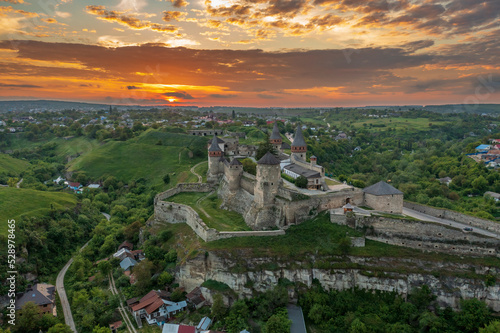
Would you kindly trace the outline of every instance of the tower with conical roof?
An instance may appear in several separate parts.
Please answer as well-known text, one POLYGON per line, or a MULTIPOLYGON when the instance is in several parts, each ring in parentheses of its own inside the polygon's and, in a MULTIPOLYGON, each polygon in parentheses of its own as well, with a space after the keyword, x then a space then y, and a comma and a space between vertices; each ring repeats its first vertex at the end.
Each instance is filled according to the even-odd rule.
POLYGON ((219 167, 221 158, 223 153, 218 144, 218 139, 216 135, 214 135, 209 148, 208 149, 208 165, 207 182, 217 182, 219 175, 219 167))
POLYGON ((302 131, 300 125, 298 125, 295 134, 294 139, 291 146, 291 155, 292 159, 297 158, 303 161, 306 161, 307 145, 303 136, 302 131))
POLYGON ((282 141, 282 137, 281 137, 279 129, 277 125, 277 121, 275 121, 274 124, 272 132, 270 138, 270 142, 279 153, 281 151, 282 141))
POLYGON ((257 163, 256 183, 254 189, 254 201, 258 207, 262 207, 274 204, 274 201, 278 191, 279 186, 281 183, 281 177, 280 160, 268 151, 257 163))

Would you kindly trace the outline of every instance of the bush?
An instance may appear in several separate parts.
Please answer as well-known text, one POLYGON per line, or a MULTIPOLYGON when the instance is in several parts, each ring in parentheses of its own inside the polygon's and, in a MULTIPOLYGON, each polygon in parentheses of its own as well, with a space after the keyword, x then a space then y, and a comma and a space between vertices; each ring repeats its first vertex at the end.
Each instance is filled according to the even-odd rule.
POLYGON ((300 176, 295 179, 295 185, 300 188, 307 188, 308 180, 304 176, 300 176))

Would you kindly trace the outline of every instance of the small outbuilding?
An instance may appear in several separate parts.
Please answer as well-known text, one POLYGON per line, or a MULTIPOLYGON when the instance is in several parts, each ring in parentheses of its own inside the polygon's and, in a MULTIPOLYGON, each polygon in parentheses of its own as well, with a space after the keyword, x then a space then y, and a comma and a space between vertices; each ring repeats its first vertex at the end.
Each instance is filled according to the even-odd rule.
POLYGON ((364 195, 364 199, 365 205, 369 206, 375 210, 385 212, 398 214, 402 214, 403 208, 403 192, 395 188, 384 181, 379 182, 363 189, 364 195))

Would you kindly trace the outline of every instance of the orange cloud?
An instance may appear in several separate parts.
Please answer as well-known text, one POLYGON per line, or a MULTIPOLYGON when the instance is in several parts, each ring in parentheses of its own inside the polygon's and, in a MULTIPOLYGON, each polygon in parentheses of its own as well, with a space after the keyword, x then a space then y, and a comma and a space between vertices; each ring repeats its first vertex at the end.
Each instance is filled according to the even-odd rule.
POLYGON ((172 25, 163 25, 155 23, 148 21, 142 21, 131 15, 124 15, 124 12, 115 11, 111 10, 106 10, 104 6, 96 6, 92 5, 86 7, 86 11, 91 14, 98 16, 100 19, 119 23, 120 24, 132 29, 139 30, 147 29, 155 31, 173 33, 177 33, 179 28, 172 25))
POLYGON ((179 21, 183 19, 187 14, 186 12, 172 11, 164 11, 163 14, 163 20, 167 22, 172 21, 179 21))

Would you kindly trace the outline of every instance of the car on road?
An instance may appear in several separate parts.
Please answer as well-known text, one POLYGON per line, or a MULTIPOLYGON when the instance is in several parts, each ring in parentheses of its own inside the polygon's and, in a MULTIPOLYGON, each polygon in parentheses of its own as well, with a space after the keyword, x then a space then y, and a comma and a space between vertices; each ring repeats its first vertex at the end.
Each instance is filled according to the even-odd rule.
POLYGON ((472 232, 473 230, 473 228, 469 227, 465 227, 461 230, 463 230, 463 232, 472 232))

